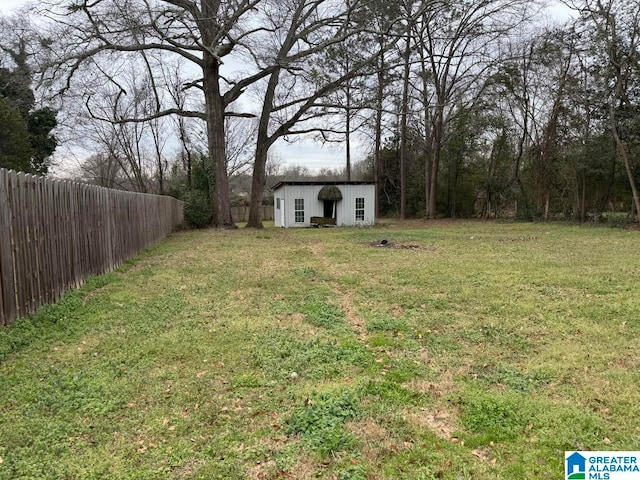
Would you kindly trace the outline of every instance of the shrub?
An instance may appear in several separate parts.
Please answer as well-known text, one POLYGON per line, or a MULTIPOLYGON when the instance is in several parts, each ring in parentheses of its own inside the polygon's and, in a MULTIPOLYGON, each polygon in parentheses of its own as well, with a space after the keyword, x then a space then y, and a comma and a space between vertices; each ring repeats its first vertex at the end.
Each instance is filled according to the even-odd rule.
POLYGON ((209 225, 213 216, 211 205, 208 195, 203 190, 191 190, 185 194, 184 217, 187 224, 191 227, 198 228, 202 228, 209 225))

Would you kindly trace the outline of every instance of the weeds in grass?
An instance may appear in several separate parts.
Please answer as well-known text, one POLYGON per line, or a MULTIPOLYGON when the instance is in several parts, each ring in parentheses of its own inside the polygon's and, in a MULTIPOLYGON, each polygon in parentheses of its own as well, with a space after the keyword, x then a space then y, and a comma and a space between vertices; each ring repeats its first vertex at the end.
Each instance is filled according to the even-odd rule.
POLYGON ((543 372, 538 372, 531 374, 524 373, 513 367, 507 366, 499 366, 495 367, 486 365, 474 369, 474 376, 478 379, 499 387, 506 387, 524 393, 538 390, 542 386, 554 380, 552 376, 543 372))
POLYGON ((461 410, 460 422, 472 435, 464 435, 470 446, 485 445, 493 443, 525 441, 551 449, 569 450, 580 449, 591 450, 603 446, 604 432, 602 422, 588 410, 573 405, 555 405, 543 399, 533 399, 518 392, 506 391, 482 390, 471 386, 455 399, 461 410))
POLYGON ((327 456, 338 452, 352 449, 356 444, 356 440, 353 435, 344 428, 344 422, 356 418, 359 414, 358 400, 351 391, 338 392, 321 394, 314 398, 305 400, 305 404, 294 411, 288 420, 286 432, 290 434, 300 434, 311 447, 315 451, 322 456, 327 456))
POLYGON ((372 315, 370 319, 367 323, 367 329, 371 332, 383 331, 398 332, 407 332, 411 329, 405 318, 398 318, 386 315, 372 315))

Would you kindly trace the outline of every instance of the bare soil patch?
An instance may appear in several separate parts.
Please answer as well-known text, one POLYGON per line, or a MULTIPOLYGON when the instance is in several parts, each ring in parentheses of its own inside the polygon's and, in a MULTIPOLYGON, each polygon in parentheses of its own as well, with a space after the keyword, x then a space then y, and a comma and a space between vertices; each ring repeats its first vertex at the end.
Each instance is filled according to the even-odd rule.
POLYGON ((425 247, 417 244, 405 243, 400 243, 390 242, 384 239, 382 240, 368 243, 368 247, 378 248, 398 250, 418 250, 435 251, 437 247, 433 246, 429 246, 425 247))

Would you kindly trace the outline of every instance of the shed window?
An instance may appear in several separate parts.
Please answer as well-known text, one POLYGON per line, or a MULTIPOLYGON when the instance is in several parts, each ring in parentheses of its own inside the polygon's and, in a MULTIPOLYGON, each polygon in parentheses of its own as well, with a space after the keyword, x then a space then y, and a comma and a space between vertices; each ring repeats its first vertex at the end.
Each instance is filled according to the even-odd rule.
POLYGON ((276 209, 279 210, 281 209, 281 200, 280 198, 276 198, 276 209))
POLYGON ((355 199, 355 217, 356 221, 364 221, 365 217, 365 199, 361 197, 355 199))
POLYGON ((295 223, 304 223, 304 199, 295 199, 294 202, 294 213, 295 223))

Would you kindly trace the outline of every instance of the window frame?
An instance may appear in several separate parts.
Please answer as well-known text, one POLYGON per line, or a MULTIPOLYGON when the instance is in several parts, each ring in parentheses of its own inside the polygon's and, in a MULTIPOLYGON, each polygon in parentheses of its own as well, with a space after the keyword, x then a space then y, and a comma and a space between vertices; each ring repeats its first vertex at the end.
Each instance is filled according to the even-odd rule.
POLYGON ((294 200, 294 223, 304 223, 305 214, 304 207, 304 198, 297 198, 295 199, 294 200))
POLYGON ((358 221, 364 221, 365 219, 365 198, 363 197, 356 197, 355 200, 355 220, 358 221), (361 204, 360 206, 359 204, 359 200, 361 204))

